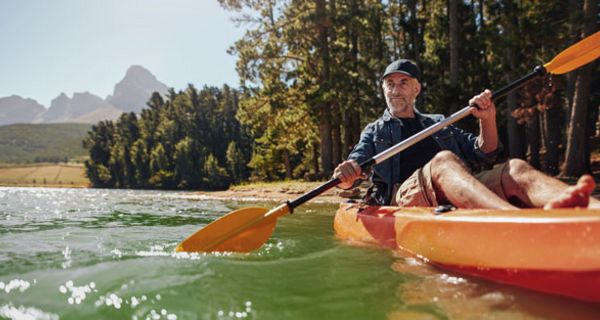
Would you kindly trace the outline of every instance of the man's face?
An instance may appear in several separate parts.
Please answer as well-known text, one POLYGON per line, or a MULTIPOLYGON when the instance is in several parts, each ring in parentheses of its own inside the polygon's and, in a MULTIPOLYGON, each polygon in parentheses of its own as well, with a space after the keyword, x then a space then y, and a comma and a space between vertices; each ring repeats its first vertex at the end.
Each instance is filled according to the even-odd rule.
POLYGON ((386 76, 382 84, 387 105, 393 115, 397 117, 413 117, 413 108, 415 100, 420 91, 420 83, 415 79, 409 76, 398 73, 397 73, 386 76))

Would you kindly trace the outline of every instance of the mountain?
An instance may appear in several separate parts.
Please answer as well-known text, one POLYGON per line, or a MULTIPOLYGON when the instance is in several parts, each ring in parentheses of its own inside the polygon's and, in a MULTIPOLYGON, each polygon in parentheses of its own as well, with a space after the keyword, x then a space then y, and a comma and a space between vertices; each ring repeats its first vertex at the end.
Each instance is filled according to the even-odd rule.
POLYGON ((74 93, 73 98, 69 98, 66 94, 62 93, 56 98, 52 100, 50 107, 42 116, 43 120, 48 123, 55 122, 53 123, 69 122, 73 122, 73 119, 83 116, 107 105, 107 103, 101 98, 88 92, 82 93, 74 93))
POLYGON ((118 83, 115 86, 113 94, 107 97, 106 101, 113 105, 119 109, 128 112, 132 111, 138 113, 145 107, 147 102, 154 91, 166 95, 168 87, 157 79, 155 76, 146 69, 140 66, 134 65, 128 69, 124 78, 118 83))
POLYGON ((43 106, 33 99, 26 99, 16 95, 13 95, 8 97, 0 98, 0 125, 3 125, 13 123, 29 123, 36 122, 39 117, 45 110, 44 106, 43 106))
POLYGON ((100 121, 107 120, 115 120, 119 118, 123 114, 123 110, 118 109, 110 104, 106 103, 101 105, 96 109, 90 112, 75 118, 70 119, 69 122, 76 123, 96 123, 100 121))
POLYGON ((15 95, 8 97, 0 98, 0 125, 19 123, 65 123, 69 122, 82 123, 95 123, 102 120, 115 120, 124 112, 134 112, 139 113, 146 105, 153 92, 158 92, 164 95, 168 92, 168 87, 157 79, 151 72, 141 66, 134 65, 127 70, 124 78, 115 85, 113 94, 104 99, 89 92, 74 93, 72 99, 63 92, 54 99, 48 109, 33 99, 26 99, 15 95))

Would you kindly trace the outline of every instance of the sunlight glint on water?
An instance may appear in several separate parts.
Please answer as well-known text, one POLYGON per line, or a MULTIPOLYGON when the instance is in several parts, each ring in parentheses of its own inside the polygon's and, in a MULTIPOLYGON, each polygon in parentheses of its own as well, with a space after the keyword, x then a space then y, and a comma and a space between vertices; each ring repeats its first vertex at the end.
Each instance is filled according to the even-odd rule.
MULTIPOLYGON (((273 235, 263 247, 249 254, 229 253, 174 253, 177 243, 208 223, 235 209, 257 203, 227 202, 206 199, 186 192, 81 189, 0 188, 0 318, 72 319, 336 319, 486 318, 517 317, 528 319, 547 318, 549 309, 554 318, 562 318, 560 312, 577 309, 579 319, 597 316, 597 306, 542 295, 445 274, 411 258, 399 256, 387 250, 352 246, 336 240, 331 226, 336 205, 308 204, 297 209, 293 215, 281 218, 273 235)), ((274 207, 276 203, 258 203, 264 207, 274 207)))

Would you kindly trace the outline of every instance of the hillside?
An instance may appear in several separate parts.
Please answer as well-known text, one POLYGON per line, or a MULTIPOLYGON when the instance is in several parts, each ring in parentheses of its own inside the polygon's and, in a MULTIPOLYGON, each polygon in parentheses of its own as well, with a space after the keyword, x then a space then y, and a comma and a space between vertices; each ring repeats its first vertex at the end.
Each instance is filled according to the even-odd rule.
POLYGON ((0 126, 0 163, 16 163, 49 162, 63 161, 87 155, 86 151, 82 148, 82 140, 87 136, 87 131, 91 129, 91 124, 85 124, 62 123, 58 124, 17 124, 0 126))

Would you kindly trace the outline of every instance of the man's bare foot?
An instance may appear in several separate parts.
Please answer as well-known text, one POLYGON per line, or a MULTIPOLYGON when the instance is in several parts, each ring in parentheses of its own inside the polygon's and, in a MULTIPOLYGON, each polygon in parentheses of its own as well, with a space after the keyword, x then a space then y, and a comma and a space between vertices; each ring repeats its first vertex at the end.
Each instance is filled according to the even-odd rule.
POLYGON ((571 186, 564 190, 562 194, 557 197, 556 199, 551 201, 544 206, 544 209, 573 208, 577 207, 584 208, 588 208, 591 193, 594 191, 596 184, 592 176, 588 175, 584 175, 579 178, 576 185, 571 186))

